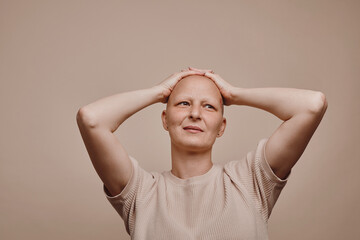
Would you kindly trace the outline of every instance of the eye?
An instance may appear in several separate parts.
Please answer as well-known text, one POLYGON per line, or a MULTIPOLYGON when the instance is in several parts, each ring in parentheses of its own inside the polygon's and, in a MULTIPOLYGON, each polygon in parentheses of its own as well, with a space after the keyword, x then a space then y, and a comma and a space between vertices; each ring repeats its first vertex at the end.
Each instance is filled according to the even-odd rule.
POLYGON ((184 101, 182 102, 181 102, 177 105, 182 105, 183 103, 188 104, 188 102, 184 101))
POLYGON ((208 104, 205 105, 208 106, 211 108, 215 109, 212 105, 208 104))

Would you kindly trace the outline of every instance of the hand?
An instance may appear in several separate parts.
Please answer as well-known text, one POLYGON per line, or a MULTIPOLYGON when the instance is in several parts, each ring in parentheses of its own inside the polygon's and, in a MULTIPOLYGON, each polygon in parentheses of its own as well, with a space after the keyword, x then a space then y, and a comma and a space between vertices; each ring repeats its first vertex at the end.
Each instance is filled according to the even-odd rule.
POLYGON ((173 90, 175 86, 181 79, 191 75, 200 75, 204 76, 205 72, 206 71, 200 71, 190 70, 190 68, 188 69, 184 69, 179 72, 173 74, 168 77, 163 81, 156 86, 157 87, 159 87, 162 92, 162 97, 161 102, 163 103, 167 103, 169 95, 170 95, 173 90))
POLYGON ((210 72, 206 71, 204 75, 205 76, 212 80, 216 84, 219 89, 221 94, 223 97, 224 101, 224 105, 228 106, 233 104, 234 102, 233 98, 233 94, 232 94, 235 88, 235 87, 230 84, 219 76, 219 75, 212 72, 210 72))
POLYGON ((191 67, 187 68, 190 70, 193 70, 201 72, 209 72, 214 73, 214 71, 209 69, 210 70, 204 69, 206 70, 202 69, 199 69, 191 67))

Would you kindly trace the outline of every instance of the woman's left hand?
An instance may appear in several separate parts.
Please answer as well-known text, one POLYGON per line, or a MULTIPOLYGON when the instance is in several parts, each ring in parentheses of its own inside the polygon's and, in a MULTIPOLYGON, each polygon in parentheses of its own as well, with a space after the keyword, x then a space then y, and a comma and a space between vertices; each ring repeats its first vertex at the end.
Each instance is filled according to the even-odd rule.
POLYGON ((190 67, 189 66, 189 70, 193 70, 203 72, 205 72, 205 76, 212 80, 216 85, 219 88, 220 92, 224 99, 224 105, 228 106, 233 104, 234 102, 232 95, 233 97, 233 92, 235 88, 235 87, 230 84, 217 74, 216 74, 211 70, 203 70, 190 67))

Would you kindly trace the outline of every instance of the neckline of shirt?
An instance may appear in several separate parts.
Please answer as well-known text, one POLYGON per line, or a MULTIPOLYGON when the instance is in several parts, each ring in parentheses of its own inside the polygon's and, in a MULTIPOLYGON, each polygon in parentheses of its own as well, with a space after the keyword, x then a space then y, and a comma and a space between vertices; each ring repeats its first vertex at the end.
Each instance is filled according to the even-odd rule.
POLYGON ((215 174, 216 170, 218 164, 213 163, 212 167, 207 172, 203 174, 198 176, 194 176, 186 179, 182 179, 172 174, 171 170, 165 172, 166 175, 169 180, 178 185, 187 185, 198 184, 209 180, 215 174))

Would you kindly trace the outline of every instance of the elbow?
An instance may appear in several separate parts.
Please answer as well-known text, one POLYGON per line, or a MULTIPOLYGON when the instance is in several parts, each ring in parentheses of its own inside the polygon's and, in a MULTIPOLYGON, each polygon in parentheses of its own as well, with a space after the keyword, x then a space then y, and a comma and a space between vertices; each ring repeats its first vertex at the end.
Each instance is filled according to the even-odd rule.
POLYGON ((81 126, 85 126, 91 128, 95 128, 93 127, 97 126, 97 122, 96 122, 94 114, 85 107, 83 107, 79 109, 76 115, 76 120, 78 125, 81 126))
POLYGON ((314 98, 312 106, 310 110, 314 113, 324 113, 326 110, 328 105, 326 97, 324 93, 320 92, 316 92, 314 98))

